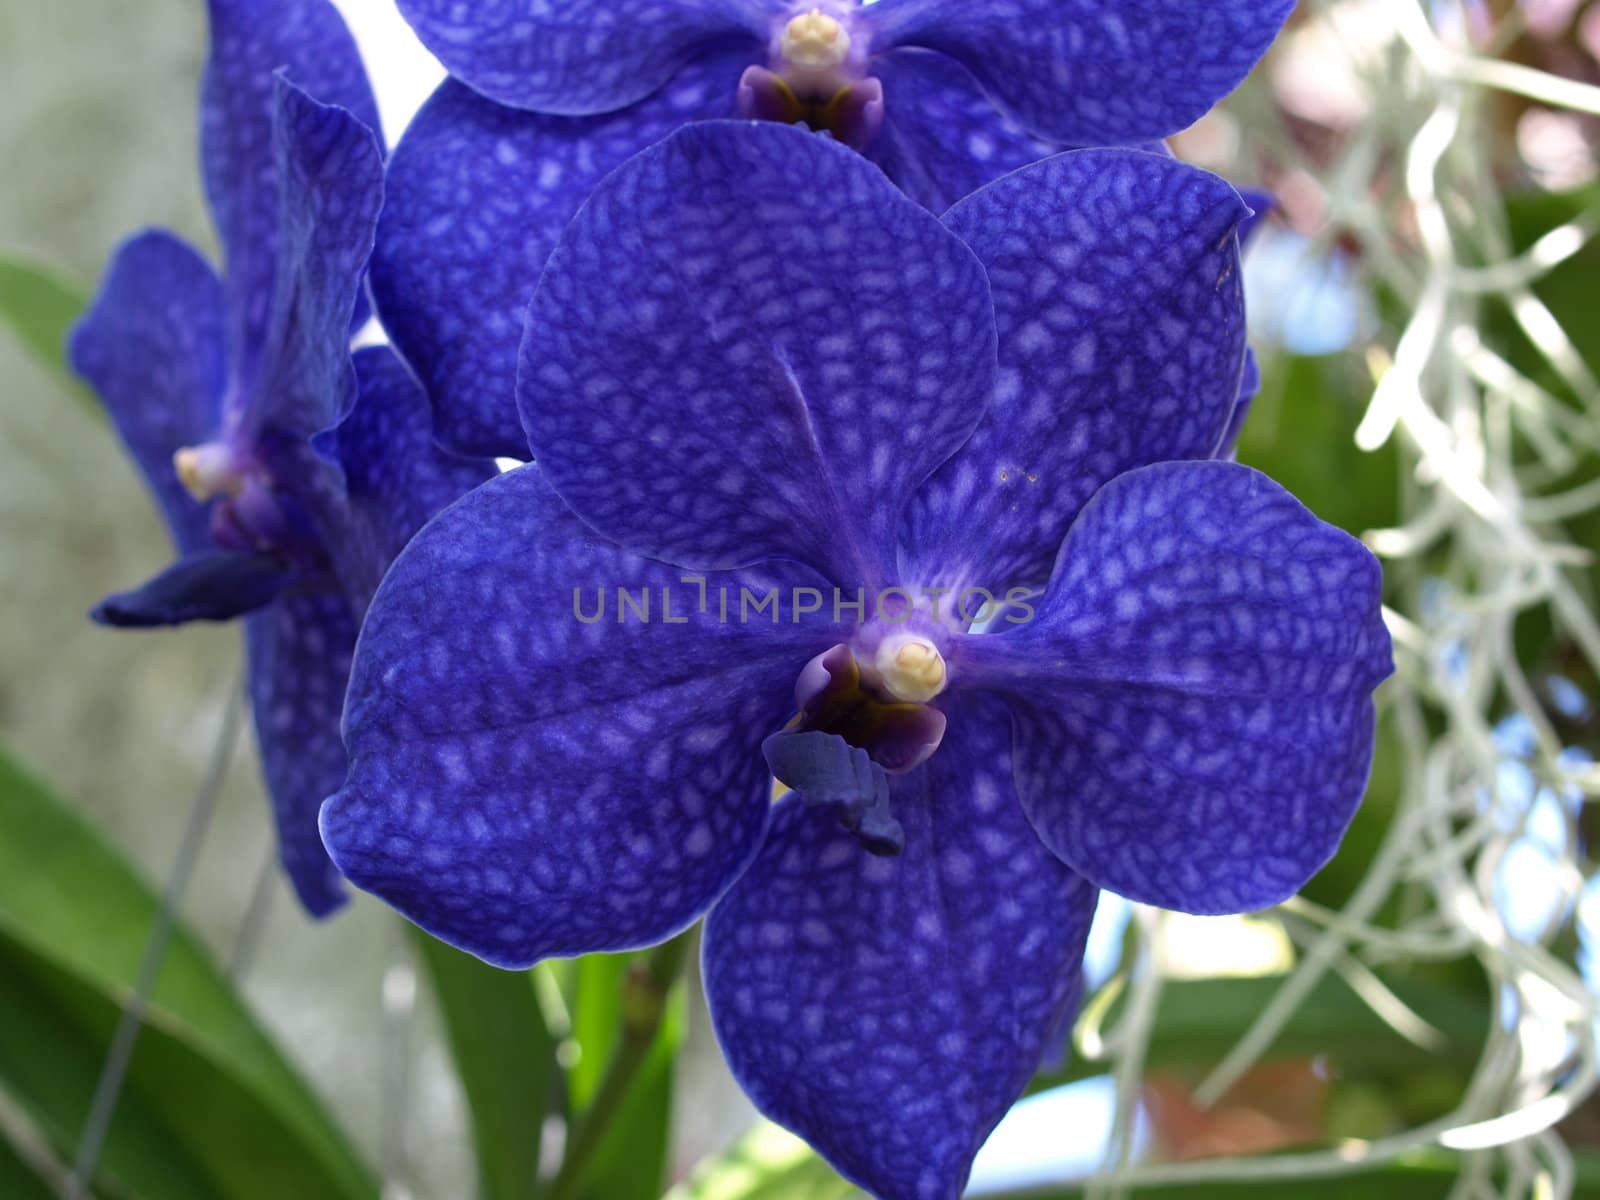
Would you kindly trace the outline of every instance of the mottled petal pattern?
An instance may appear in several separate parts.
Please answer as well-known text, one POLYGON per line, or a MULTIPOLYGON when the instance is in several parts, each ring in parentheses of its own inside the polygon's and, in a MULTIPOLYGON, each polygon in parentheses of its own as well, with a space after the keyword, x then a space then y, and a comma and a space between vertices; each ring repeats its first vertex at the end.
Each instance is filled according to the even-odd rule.
POLYGON ((1138 901, 1200 914, 1265 908, 1290 896, 1332 856, 1360 800, 1370 764, 1374 726, 1373 688, 1392 671, 1389 638, 1380 614, 1381 577, 1377 561, 1358 541, 1317 519, 1283 489, 1258 472, 1229 462, 1163 463, 1126 474, 1108 485, 1087 505, 1063 546, 1055 576, 1033 622, 1008 633, 970 639, 969 677, 1005 691, 1016 715, 1016 773, 1025 809, 1047 845, 1095 883, 1138 901))
POLYGON ((357 622, 342 592, 326 581, 304 583, 270 608, 251 617, 246 626, 250 693, 264 777, 277 828, 281 862, 306 910, 316 917, 327 916, 346 902, 345 890, 321 843, 317 822, 320 806, 343 782, 347 762, 340 734, 340 717, 357 634, 357 622))
POLYGON ((1133 150, 1082 150, 1059 155, 1012 174, 958 204, 944 219, 976 252, 989 273, 1000 337, 998 390, 989 411, 971 439, 913 499, 904 540, 913 550, 911 577, 921 582, 968 583, 995 589, 1044 583, 1059 545, 1077 512, 1103 483, 1125 470, 1159 461, 1212 456, 1235 406, 1245 345, 1245 316, 1235 229, 1248 210, 1225 180, 1170 158, 1133 150))
POLYGON ((1231 459, 1235 456, 1239 439, 1254 402, 1262 387, 1262 378, 1258 360, 1253 350, 1247 348, 1243 374, 1240 382, 1238 396, 1227 427, 1215 457, 1231 459))
POLYGON ((180 554, 196 551, 210 544, 207 509, 185 490, 173 465, 176 450, 212 439, 219 429, 227 373, 225 320, 221 286, 215 274, 197 252, 171 234, 153 230, 133 236, 117 250, 97 298, 72 333, 67 353, 74 369, 95 390, 158 503, 180 554))
POLYGON ((398 0, 398 8, 422 41, 458 79, 490 99, 510 107, 549 114, 584 115, 612 112, 645 98, 669 81, 680 67, 706 53, 736 46, 750 62, 765 49, 773 16, 783 7, 782 0, 472 0, 398 0))
POLYGON ((334 525, 324 531, 339 573, 362 613, 388 567, 422 526, 443 508, 497 474, 493 461, 458 456, 436 446, 432 438, 429 406, 424 391, 397 356, 385 346, 360 350, 354 358, 360 393, 355 409, 338 425, 334 443, 345 481, 334 525))
POLYGON ((201 550, 184 557, 135 590, 105 597, 90 614, 100 624, 128 628, 146 628, 178 625, 197 620, 226 621, 270 604, 292 579, 280 562, 267 555, 201 550))
POLYGON ((1295 0, 1140 0, 982 0, 879 0, 862 14, 874 26, 873 48, 921 47, 947 54, 968 68, 998 105, 1032 134, 1059 145, 1108 145, 1163 138, 1186 128, 1238 85, 1271 44, 1295 0))
POLYGON ((366 619, 345 714, 351 776, 322 813, 323 838, 343 873, 431 932, 498 965, 523 967, 540 958, 649 945, 681 929, 703 912, 754 855, 766 827, 770 781, 759 747, 793 712, 792 681, 807 660, 838 639, 835 630, 718 619, 718 583, 765 592, 766 577, 711 578, 706 613, 679 571, 618 551, 585 530, 550 492, 535 466, 494 478, 427 526, 390 570, 366 619), (627 588, 635 607, 622 609, 618 587, 627 588), (651 604, 649 623, 638 614, 641 601, 651 604))
POLYGON ((337 9, 327 0, 208 0, 212 38, 201 94, 201 150, 206 190, 225 252, 232 339, 240 375, 250 375, 270 318, 280 228, 277 153, 274 137, 274 74, 283 69, 294 83, 322 103, 341 106, 376 134, 380 132, 378 111, 356 47, 337 9))
POLYGON ((993 698, 970 697, 952 714, 946 744, 927 764, 893 781, 895 811, 905 827, 906 849, 900 857, 875 857, 862 848, 829 810, 782 800, 762 854, 707 919, 703 974, 714 1027, 735 1076, 763 1114, 803 1135, 845 1176, 878 1196, 902 1200, 955 1200, 961 1193, 977 1149, 1029 1081, 1075 993, 1096 890, 1045 850, 1021 813, 1011 781, 1009 716, 993 698))
POLYGON ((354 403, 356 385, 349 352, 349 328, 374 238, 383 189, 383 155, 372 132, 342 109, 318 103, 281 76, 277 80, 277 112, 274 126, 281 205, 277 240, 278 262, 272 313, 258 377, 244 381, 246 429, 307 437, 334 424, 354 403))
POLYGON ((953 59, 934 52, 902 49, 873 62, 872 70, 882 83, 885 97, 885 122, 866 152, 902 190, 933 212, 941 213, 964 197, 1005 174, 1054 153, 1059 147, 1035 139, 997 111, 968 71, 953 59))
POLYGON ((526 113, 489 102, 456 81, 446 81, 411 122, 390 160, 371 278, 381 318, 392 339, 423 380, 434 403, 436 432, 443 443, 464 454, 528 458, 527 441, 515 405, 515 373, 524 315, 546 259, 579 206, 606 173, 690 120, 732 116, 736 83, 747 59, 718 55, 689 65, 655 95, 614 115, 590 118, 556 117, 526 113))
POLYGON ((890 582, 896 521, 906 496, 969 435, 988 401, 994 378, 994 328, 987 281, 974 255, 933 217, 893 188, 874 165, 839 144, 794 126, 718 121, 690 125, 613 173, 585 205, 552 255, 530 309, 517 396, 532 447, 559 493, 594 528, 639 552, 684 566, 724 569, 776 556, 796 558, 846 586, 890 582))

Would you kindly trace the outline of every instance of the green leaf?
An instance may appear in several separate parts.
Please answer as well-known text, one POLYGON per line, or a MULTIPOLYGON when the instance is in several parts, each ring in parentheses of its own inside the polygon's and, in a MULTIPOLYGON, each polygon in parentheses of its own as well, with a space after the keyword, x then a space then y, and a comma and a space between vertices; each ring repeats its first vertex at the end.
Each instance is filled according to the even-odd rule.
POLYGON ((7 1139, 6 1132, 0 1128, 0 1195, 10 1200, 55 1200, 57 1193, 24 1159, 22 1155, 7 1139))
POLYGON ((0 252, 0 324, 10 329, 25 350, 97 413, 102 411, 68 365, 65 356, 66 340, 72 326, 88 306, 88 298, 83 292, 51 270, 11 254, 0 252))
MULTIPOLYGON (((267 1037, 197 938, 180 927, 165 958, 102 1157, 102 1178, 114 1179, 135 1196, 220 1198, 367 1197, 377 1192, 370 1176, 313 1093, 267 1037)), ((0 751, 0 1006, 9 1016, 0 1026, 0 1085, 52 1141, 63 1158, 71 1159, 121 1007, 131 988, 158 905, 150 889, 85 823, 0 751)))
POLYGON ((1372 382, 1353 355, 1310 357, 1282 354, 1263 357, 1263 387, 1244 426, 1239 445, 1239 461, 1263 471, 1293 493, 1318 516, 1357 535, 1371 529, 1391 526, 1397 522, 1400 475, 1394 439, 1372 454, 1355 447, 1354 434, 1372 390, 1372 382))
MULTIPOLYGON (((1297 1200, 1382 1200, 1388 1196, 1401 1200, 1445 1200, 1452 1192, 1461 1166, 1458 1157, 1450 1152, 1425 1150, 1371 1170, 1327 1177, 1271 1178, 1253 1182, 1229 1181, 1165 1185, 1142 1185, 1138 1190, 1139 1196, 1169 1197, 1173 1200, 1232 1200, 1236 1197, 1275 1200, 1290 1194, 1297 1200)), ((1017 1200, 1079 1200, 1089 1195, 1082 1183, 1013 1193, 1017 1200)))
MULTIPOLYGON (((0 1034, 0 1078, 49 1139, 63 1160, 71 1160, 109 1044, 118 1011, 92 990, 11 939, 0 939, 0 1006, 8 1015, 0 1034)), ((151 1075, 151 1049, 167 1039, 165 1032, 148 1027, 142 1031, 135 1057, 141 1059, 137 1081, 131 1071, 100 1157, 97 1180, 101 1185, 114 1184, 136 1195, 172 1200, 202 1200, 222 1187, 162 1110, 160 1098, 144 1091, 140 1084, 151 1075)), ((196 1094, 210 1101, 215 1080, 196 1077, 190 1081, 196 1094)))
MULTIPOLYGON (((1325 976, 1298 1007, 1271 1048, 1271 1059, 1325 1056, 1340 1070, 1408 1075, 1418 1070, 1455 1066, 1470 1070, 1487 1030, 1490 1014, 1482 995, 1414 980, 1385 977, 1384 981, 1402 1002, 1444 1036, 1442 1045, 1425 1049, 1401 1037, 1337 976, 1325 976)), ((1207 1069, 1222 1059, 1283 984, 1283 975, 1171 981, 1165 983, 1146 1061, 1150 1070, 1207 1069)), ((1106 1072, 1104 1064, 1075 1059, 1062 1069, 1035 1078, 1030 1093, 1106 1072)))
POLYGON ((580 1111, 592 1101, 619 1040, 622 1026, 622 985, 634 954, 590 954, 570 963, 569 986, 569 1005, 572 1019, 571 1036, 579 1051, 578 1059, 567 1072, 572 1110, 580 1111))
POLYGON ((530 973, 499 970, 411 926, 415 946, 428 975, 443 1018, 446 1034, 471 1114, 479 1175, 481 1200, 516 1200, 536 1195, 542 1126, 555 1098, 558 1081, 554 1041, 538 1006, 530 973))
MULTIPOLYGON (((765 1123, 724 1154, 701 1163, 688 1181, 670 1192, 666 1200, 857 1200, 864 1195, 843 1180, 801 1141, 765 1123)), ((1275 1177, 1253 1182, 1228 1181, 1138 1186, 1137 1196, 1178 1200, 1233 1200, 1237 1197, 1279 1200, 1288 1195, 1300 1200, 1444 1200, 1453 1193, 1461 1167, 1460 1156, 1438 1148, 1425 1148, 1370 1169, 1323 1177, 1275 1177)), ((1089 1194, 1083 1180, 1069 1183, 990 1193, 994 1200, 1080 1200, 1089 1194)), ((1600 1157, 1589 1150, 1575 1154, 1577 1195, 1592 1195, 1600 1185, 1600 1157)))
MULTIPOLYGON (((569 1040, 578 1053, 566 1076, 571 1111, 569 1134, 584 1122, 608 1078, 622 1059, 630 1062, 627 1089, 602 1123, 604 1132, 566 1193, 588 1200, 657 1200, 664 1188, 668 1166, 676 1060, 685 1029, 686 1006, 682 984, 675 984, 667 995, 656 1032, 646 1048, 625 1041, 625 992, 630 971, 657 964, 667 946, 647 954, 595 954, 553 965, 571 1019, 569 1040)), ((676 979, 676 964, 665 978, 676 979)), ((675 942, 681 955, 687 947, 675 942)))
MULTIPOLYGON (((1445 1200, 1456 1193, 1463 1161, 1457 1154, 1439 1148, 1422 1148, 1382 1165, 1335 1176, 1270 1178, 1247 1183, 1235 1182, 1141 1185, 1135 1194, 1155 1200, 1254 1200, 1279 1200, 1287 1195, 1299 1200, 1445 1200)), ((1574 1196, 1594 1196, 1600 1186, 1600 1155, 1582 1149, 1574 1155, 1575 1183, 1574 1196)), ((998 1194, 994 1200, 1080 1200, 1089 1194, 1081 1183, 998 1194)), ((1504 1186, 1503 1171, 1498 1172, 1492 1187, 1504 1186)))
MULTIPOLYGON (((586 1200, 655 1200, 662 1194, 667 1178, 676 1059, 685 1030, 686 1008, 682 984, 676 987, 653 1044, 628 1093, 593 1156, 593 1164, 584 1177, 583 1194, 586 1200)), ((573 1111, 578 1112, 592 1100, 621 1037, 623 982, 636 954, 590 955, 577 961, 573 977, 572 1034, 581 1056, 569 1074, 573 1111)))
POLYGON ((839 1176, 800 1139, 770 1123, 764 1121, 725 1152, 702 1162, 688 1180, 668 1193, 668 1200, 849 1200, 862 1194, 839 1176))
POLYGON ((656 1200, 666 1186, 670 1156, 676 1059, 683 1041, 687 1007, 682 984, 675 991, 653 1045, 628 1094, 595 1153, 595 1164, 587 1175, 584 1194, 590 1200, 656 1200))

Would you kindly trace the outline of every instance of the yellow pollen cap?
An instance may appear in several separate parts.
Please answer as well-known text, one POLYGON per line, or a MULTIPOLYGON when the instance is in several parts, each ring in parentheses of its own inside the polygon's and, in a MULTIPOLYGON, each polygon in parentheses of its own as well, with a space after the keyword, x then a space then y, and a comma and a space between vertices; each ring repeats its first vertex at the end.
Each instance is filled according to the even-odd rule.
POLYGON ((198 501, 203 503, 221 494, 236 495, 240 489, 240 481, 234 469, 231 456, 224 447, 214 442, 177 450, 173 456, 174 469, 182 485, 198 501))
POLYGON ((884 687, 895 699, 913 703, 923 703, 934 698, 944 690, 947 682, 946 663, 936 646, 926 638, 914 635, 889 637, 879 646, 874 664, 882 678, 884 687))
POLYGON ((783 58, 795 66, 811 69, 828 69, 837 67, 844 63, 851 46, 850 34, 838 19, 817 9, 793 17, 784 30, 780 47, 783 58))

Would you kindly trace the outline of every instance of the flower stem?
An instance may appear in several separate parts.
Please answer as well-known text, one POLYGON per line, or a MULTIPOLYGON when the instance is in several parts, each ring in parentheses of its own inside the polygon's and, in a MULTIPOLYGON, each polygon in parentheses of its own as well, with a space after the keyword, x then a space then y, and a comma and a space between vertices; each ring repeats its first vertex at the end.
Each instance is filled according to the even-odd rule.
POLYGON ((243 681, 236 680, 231 686, 219 733, 203 780, 193 800, 174 863, 159 903, 131 992, 122 1009, 77 1146, 73 1168, 65 1192, 67 1200, 82 1200, 89 1192, 109 1128, 119 1102, 148 1005, 179 918, 178 910, 193 873, 200 849, 215 810, 243 721, 243 681))
POLYGON ((572 1125, 559 1171, 549 1187, 546 1200, 574 1200, 593 1156, 627 1098, 637 1074, 648 1057, 662 1023, 672 989, 688 959, 693 931, 686 931, 633 962, 622 982, 622 1033, 591 1103, 572 1125))

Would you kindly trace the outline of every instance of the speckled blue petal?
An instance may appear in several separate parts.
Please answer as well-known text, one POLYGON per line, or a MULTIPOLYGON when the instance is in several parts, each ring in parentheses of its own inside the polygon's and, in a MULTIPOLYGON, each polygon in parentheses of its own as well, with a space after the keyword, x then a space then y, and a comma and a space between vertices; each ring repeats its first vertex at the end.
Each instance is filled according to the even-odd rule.
POLYGON ((759 745, 792 715, 794 680, 809 658, 839 639, 836 630, 736 619, 739 584, 764 594, 766 579, 711 577, 706 614, 698 610, 699 589, 670 568, 629 555, 593 537, 553 496, 535 466, 497 477, 430 522, 391 568, 367 616, 350 688, 345 731, 353 762, 348 781, 322 812, 323 839, 344 874, 432 933, 500 966, 525 966, 543 957, 636 947, 663 939, 697 918, 753 857, 766 828, 770 781, 759 745), (650 588, 651 621, 620 609, 616 588, 627 588, 636 605, 650 588), (719 621, 720 583, 734 588, 730 620, 719 621), (600 588, 608 603, 595 619, 600 588))
POLYGON ((874 26, 873 48, 880 52, 892 46, 921 47, 947 54, 968 68, 1000 108, 1037 136, 1060 145, 1107 145, 1162 138, 1186 128, 1237 86, 1271 44, 1295 0, 1140 0, 982 0, 879 0, 861 14, 874 26))
POLYGON ((167 232, 151 231, 134 236, 118 247, 97 298, 71 334, 67 353, 73 368, 95 390, 157 501, 180 554, 210 546, 207 508, 186 492, 172 464, 175 450, 212 439, 218 433, 227 374, 225 317, 220 283, 209 265, 193 249, 167 232))
POLYGON ((492 104, 455 80, 444 83, 408 126, 390 161, 372 269, 373 289, 384 325, 396 345, 422 378, 434 403, 436 434, 443 443, 465 454, 528 458, 528 447, 515 404, 516 364, 525 311, 548 255, 578 207, 606 173, 689 120, 731 116, 744 56, 715 55, 686 67, 655 95, 614 115, 590 118, 549 117, 492 104))
POLYGON ((1275 904, 1293 893, 1332 856, 1364 792, 1374 737, 1373 688, 1392 671, 1390 641, 1380 614, 1381 575, 1377 561, 1356 539, 1318 520, 1280 486, 1249 468, 1223 462, 1162 463, 1120 476, 1087 505, 1063 546, 1057 570, 1032 622, 1009 632, 972 639, 965 678, 1004 690, 1016 715, 1016 774, 1024 806, 1045 844, 1095 883, 1138 901, 1195 913, 1243 912, 1275 904))
POLYGON ((293 82, 321 102, 341 106, 375 133, 380 131, 378 111, 356 46, 336 8, 326 0, 208 0, 211 24, 211 52, 204 75, 201 99, 201 150, 205 187, 225 252, 231 333, 240 375, 251 375, 271 314, 274 276, 279 263, 279 191, 274 133, 274 74, 282 68, 293 82))
POLYGON ((1231 460, 1235 456, 1239 439, 1255 399, 1260 393, 1262 381, 1258 360, 1253 349, 1247 348, 1243 372, 1240 383, 1238 396, 1226 430, 1215 457, 1231 460))
POLYGON ((967 438, 988 403, 994 380, 994 326, 987 279, 971 251, 860 156, 803 128, 778 124, 712 121, 690 125, 618 169, 595 191, 553 252, 530 309, 518 380, 518 401, 532 447, 557 490, 590 525, 639 553, 683 566, 725 568, 780 555, 805 562, 846 586, 892 583, 896 522, 908 493, 967 438))
MULTIPOLYGON (((1262 388, 1262 378, 1258 359, 1253 349, 1247 347, 1244 366, 1237 400, 1227 428, 1215 456, 1224 459, 1234 459, 1239 438, 1254 401, 1262 388)), ((1239 226, 1238 237, 1242 255, 1247 250, 1268 215, 1278 204, 1275 194, 1259 188, 1240 187, 1240 195, 1253 212, 1239 226)))
POLYGON ((1004 588, 1043 584, 1074 515, 1102 484, 1124 470, 1158 461, 1211 457, 1235 405, 1245 343, 1244 305, 1234 229, 1247 210, 1236 192, 1220 178, 1165 156, 1130 150, 1087 150, 1065 153, 1012 174, 958 204, 944 219, 977 253, 989 273, 1000 337, 1000 376, 994 401, 975 435, 913 499, 904 540, 914 557, 909 579, 1004 588))
POLYGON ((885 102, 884 125, 866 152, 900 188, 930 210, 941 213, 967 195, 1011 171, 1056 152, 1059 147, 1038 140, 997 112, 966 68, 945 55, 908 48, 874 61, 872 71, 883 83, 885 102))
POLYGON ((586 115, 612 112, 645 98, 668 82, 679 68, 708 52, 738 48, 750 63, 763 56, 773 20, 784 0, 525 0, 398 0, 398 8, 422 41, 459 80, 501 105, 549 114, 586 115))
POLYGON ((105 597, 90 614, 100 624, 128 628, 146 628, 178 625, 197 620, 225 621, 268 605, 291 580, 280 562, 267 555, 204 550, 183 557, 137 589, 105 597))
POLYGON ((274 133, 281 204, 277 239, 278 261, 272 311, 256 377, 242 380, 244 427, 255 432, 274 431, 302 438, 324 430, 338 420, 354 403, 356 387, 349 349, 349 329, 373 242, 383 191, 383 156, 373 133, 343 109, 319 103, 279 75, 274 133))
MULTIPOLYGON (((1243 372, 1240 383, 1238 397, 1227 428, 1214 457, 1231 460, 1235 457, 1239 438, 1252 406, 1262 387, 1262 378, 1258 359, 1253 349, 1247 347, 1243 372)), ((1279 202, 1275 194, 1264 189, 1242 186, 1239 190, 1241 197, 1253 212, 1240 225, 1237 234, 1242 254, 1246 252, 1267 217, 1279 202)))
POLYGON ((354 358, 360 393, 355 409, 338 425, 333 446, 344 480, 337 528, 329 530, 330 552, 359 612, 363 611, 388 568, 421 526, 449 504, 498 473, 493 461, 463 457, 441 449, 433 442, 429 404, 422 388, 394 352, 385 346, 359 350, 354 358))
POLYGON ((1079 969, 1096 890, 1049 853, 1028 826, 1011 785, 1010 724, 1004 706, 987 697, 967 697, 952 714, 945 744, 927 764, 893 781, 895 812, 905 827, 906 849, 899 857, 876 857, 863 850, 829 810, 781 800, 762 854, 707 919, 703 971, 714 1027, 736 1079, 763 1113, 803 1136, 845 1176, 877 1196, 899 1200, 955 1200, 962 1192, 975 1152, 1030 1080, 1078 987, 1079 969))
POLYGON ((277 826, 281 862, 304 908, 315 917, 326 916, 346 902, 345 890, 321 843, 316 819, 323 801, 343 784, 347 760, 340 734, 340 719, 357 633, 357 622, 342 592, 324 581, 304 583, 266 610, 251 617, 246 625, 250 692, 264 778, 277 826))

